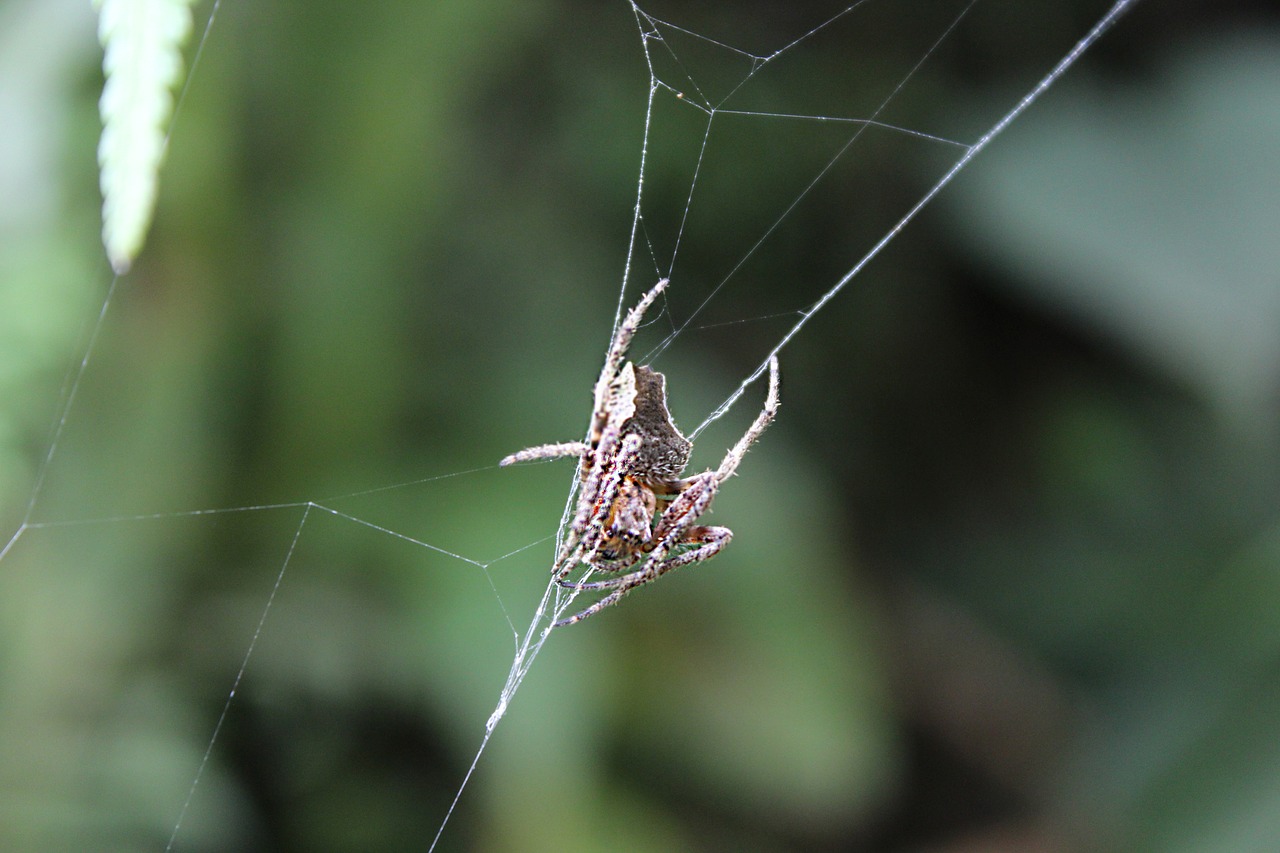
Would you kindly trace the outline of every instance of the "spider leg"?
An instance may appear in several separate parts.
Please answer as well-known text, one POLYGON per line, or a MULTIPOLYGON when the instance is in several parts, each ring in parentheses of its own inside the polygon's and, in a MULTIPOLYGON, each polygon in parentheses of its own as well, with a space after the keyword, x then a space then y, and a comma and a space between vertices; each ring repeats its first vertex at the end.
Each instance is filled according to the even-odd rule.
POLYGON ((556 621, 552 626, 554 629, 577 623, 620 601, 628 590, 619 590, 602 598, 583 610, 570 617, 556 621))
POLYGON ((686 541, 702 543, 696 549, 662 560, 648 560, 643 569, 625 576, 597 582, 587 582, 576 585, 580 590, 612 589, 610 593, 574 615, 557 621, 552 626, 558 628, 577 623, 617 603, 630 591, 676 568, 711 558, 726 546, 732 538, 732 531, 722 527, 693 527, 688 532, 690 538, 686 541))
POLYGON ((657 282, 626 315, 615 333, 594 390, 595 409, 588 435, 591 444, 598 445, 604 425, 614 415, 609 409, 617 394, 610 394, 610 387, 616 382, 623 367, 626 353, 646 311, 667 286, 670 280, 664 278, 657 282))
POLYGON ((779 407, 779 366, 777 356, 772 356, 769 363, 770 372, 769 387, 763 408, 753 423, 735 445, 728 451, 716 473, 716 483, 722 483, 733 475, 745 454, 775 418, 779 407))
POLYGON ((714 556, 727 546, 733 537, 733 533, 729 528, 717 526, 695 526, 690 528, 681 542, 698 544, 696 548, 666 559, 657 566, 653 577, 659 577, 674 569, 706 560, 714 556))
POLYGON ((607 501, 603 503, 598 500, 601 487, 611 470, 617 470, 620 460, 630 466, 639 448, 639 443, 623 461, 619 459, 621 448, 628 443, 622 437, 622 426, 635 413, 635 369, 628 362, 609 386, 608 406, 598 424, 599 431, 596 435, 597 423, 594 417, 592 441, 583 454, 579 464, 582 487, 578 500, 578 507, 567 538, 551 573, 559 577, 569 572, 583 554, 591 551, 591 545, 581 550, 577 547, 589 525, 600 526, 616 494, 616 486, 612 492, 606 489, 607 501))
MULTIPOLYGON (((594 582, 603 585, 602 588, 612 588, 633 583, 644 583, 666 572, 658 567, 667 560, 669 552, 682 543, 699 541, 691 536, 696 530, 726 530, 722 528, 697 528, 693 523, 705 512, 715 495, 719 484, 716 473, 708 471, 689 479, 685 488, 666 509, 654 529, 653 536, 654 545, 641 568, 626 575, 594 582)), ((732 536, 731 532, 714 551, 722 549, 732 536)), ((679 560, 681 555, 670 559, 679 560)), ((684 565, 687 561, 676 564, 684 565)))
MULTIPOLYGON (((600 589, 608 589, 616 587, 623 579, 632 577, 635 573, 608 578, 599 581, 571 580, 568 576, 569 572, 564 572, 554 581, 562 588, 577 592, 600 589)), ((624 571, 637 563, 646 555, 640 554, 634 558, 619 565, 609 565, 606 569, 591 562, 590 555, 586 555, 581 561, 587 563, 590 568, 596 571, 624 571)))
MULTIPOLYGON (((617 496, 620 486, 642 445, 642 438, 634 433, 623 437, 616 457, 608 464, 595 466, 584 484, 578 512, 573 521, 561 558, 557 560, 552 572, 557 579, 562 579, 580 562, 589 562, 601 544, 609 510, 617 496)), ((601 446, 611 445, 613 441, 607 440, 601 446)), ((614 439, 611 433, 606 439, 614 439)))
POLYGON ((581 581, 575 582, 564 580, 558 582, 561 587, 578 592, 606 590, 615 590, 625 587, 629 589, 637 585, 635 581, 636 577, 642 575, 644 571, 639 571, 622 576, 596 581, 581 581))
POLYGON ((582 554, 583 537, 591 524, 592 516, 600 511, 595 499, 606 471, 604 466, 596 466, 586 472, 578 498, 577 510, 571 522, 563 545, 551 570, 552 576, 563 577, 579 561, 582 554))
POLYGON ((664 278, 657 282, 626 315, 616 332, 607 354, 605 364, 600 377, 601 383, 607 385, 622 364, 627 350, 635 333, 638 329, 645 313, 656 299, 667 287, 669 280, 664 278))
POLYGON ((625 575, 594 581, 586 581, 573 584, 564 583, 560 584, 581 591, 625 588, 630 589, 656 578, 676 568, 708 559, 721 551, 731 541, 733 534, 729 528, 712 526, 692 526, 676 545, 697 544, 697 548, 645 564, 644 568, 625 575))
POLYGON ((589 451, 590 447, 584 442, 563 442, 529 447, 506 456, 498 463, 500 467, 505 467, 516 463, 544 459, 558 458, 570 456, 581 456, 589 451))
MULTIPOLYGON (((624 476, 619 484, 616 496, 599 516, 600 527, 595 546, 579 558, 594 570, 614 574, 627 571, 647 555, 646 546, 650 541, 657 500, 645 487, 624 476)), ((568 589, 578 589, 578 582, 559 575, 555 582, 568 589)))
MULTIPOLYGON (((727 544, 732 535, 726 528, 694 528, 694 523, 706 510, 715 494, 719 483, 716 472, 708 471, 687 480, 683 490, 664 512, 653 532, 653 546, 639 569, 628 574, 598 581, 583 581, 572 585, 576 589, 627 589, 653 579, 670 570, 661 568, 672 548, 684 542, 699 542, 698 538, 690 538, 695 531, 725 531, 729 536, 718 536, 720 543, 708 556, 717 552, 727 544)), ((696 561, 681 559, 702 549, 670 559, 678 562, 670 568, 696 561)))

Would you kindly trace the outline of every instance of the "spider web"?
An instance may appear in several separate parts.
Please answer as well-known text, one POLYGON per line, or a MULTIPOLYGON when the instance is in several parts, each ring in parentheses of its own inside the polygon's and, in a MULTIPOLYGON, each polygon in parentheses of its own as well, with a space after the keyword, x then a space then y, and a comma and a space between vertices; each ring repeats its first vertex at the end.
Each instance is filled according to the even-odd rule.
MULTIPOLYGON (((834 96, 801 97, 783 84, 812 42, 876 32, 875 3, 863 0, 796 27, 775 45, 747 49, 706 22, 687 24, 632 3, 630 8, 648 74, 634 203, 625 262, 615 303, 614 329, 630 302, 660 276, 673 279, 672 289, 650 319, 650 338, 631 353, 636 361, 679 360, 699 337, 749 328, 752 344, 742 349, 743 362, 704 383, 706 417, 688 433, 693 439, 708 434, 751 392, 763 398, 762 378, 770 356, 778 354, 883 251, 934 197, 1089 48, 1134 1, 1120 0, 1050 69, 969 141, 920 127, 909 120, 914 76, 957 31, 976 3, 955 3, 923 30, 915 66, 895 69, 861 104, 849 105, 849 80, 833 81, 834 96), (917 147, 932 176, 920 195, 899 209, 884 209, 862 228, 872 236, 863 252, 848 259, 848 266, 794 287, 774 287, 743 313, 741 300, 727 298, 745 280, 778 276, 770 245, 793 239, 806 223, 805 206, 813 189, 851 169, 863 151, 917 147), (747 249, 727 258, 697 257, 698 236, 717 226, 715 201, 741 195, 742 177, 720 170, 729 161, 720 146, 752 146, 765 159, 782 144, 804 149, 784 156, 810 158, 813 165, 800 185, 770 189, 779 194, 733 223, 742 236, 730 242, 747 249), (683 162, 688 169, 681 175, 654 175, 652 163, 683 162)), ((540 593, 527 598, 528 585, 501 585, 492 569, 518 556, 552 552, 550 537, 522 540, 485 558, 472 555, 477 532, 459 523, 457 539, 435 527, 422 534, 399 512, 385 523, 344 505, 375 506, 388 495, 426 486, 432 494, 413 508, 428 518, 448 517, 451 491, 491 486, 492 468, 481 468, 328 498, 158 513, 102 514, 92 510, 104 496, 93 496, 68 520, 46 520, 38 513, 45 490, 57 489, 55 461, 64 466, 63 430, 80 408, 104 405, 80 393, 92 359, 114 357, 100 350, 99 334, 109 307, 138 308, 117 293, 114 280, 70 379, 21 521, 0 552, 0 561, 14 561, 31 538, 79 531, 74 550, 94 549, 93 530, 161 524, 179 539, 203 522, 242 526, 245 540, 265 535, 261 527, 282 529, 275 519, 288 514, 277 570, 252 618, 226 630, 225 642, 249 638, 173 827, 168 846, 178 848, 191 806, 209 784, 205 774, 250 668, 263 656, 258 643, 271 620, 281 620, 277 596, 303 554, 315 561, 343 547, 325 538, 333 523, 361 527, 389 547, 406 546, 435 565, 469 567, 467 599, 508 628, 515 652, 467 772, 441 820, 431 848, 439 842, 497 728, 553 632, 550 623, 573 612, 577 596, 539 578, 540 593), (523 616, 529 600, 536 600, 531 618, 523 616)), ((558 552, 574 507, 576 479, 563 507, 553 549, 558 552)), ((345 639, 372 626, 358 625, 340 633, 345 639)), ((727 446, 717 437, 708 439, 713 449, 727 446)), ((446 617, 438 637, 447 635, 451 624, 446 617)), ((471 609, 453 619, 474 617, 471 609)))
MULTIPOLYGON (((768 368, 769 362, 833 299, 850 284, 957 175, 1064 74, 1133 4, 1133 0, 1119 0, 1041 79, 975 141, 969 144, 884 122, 881 117, 927 60, 977 3, 963 4, 916 63, 869 113, 858 116, 783 113, 734 108, 735 99, 758 76, 802 45, 858 11, 868 0, 844 8, 814 28, 769 53, 755 55, 657 18, 632 2, 650 76, 639 180, 628 257, 614 319, 615 335, 624 312, 633 268, 648 259, 656 264, 659 278, 676 278, 680 244, 694 208, 701 168, 717 122, 730 117, 832 123, 842 128, 843 142, 776 220, 771 221, 751 247, 710 290, 706 298, 674 327, 668 342, 692 325, 710 300, 746 266, 754 254, 837 164, 847 157, 867 131, 885 131, 960 151, 941 175, 848 270, 799 313, 751 373, 689 434, 694 439, 723 417, 768 368), (678 107, 688 104, 705 118, 697 159, 675 233, 668 241, 669 253, 662 254, 646 224, 645 183, 649 147, 660 97, 678 107), (682 36, 696 45, 737 54, 749 68, 737 81, 731 77, 720 90, 704 84, 674 43, 682 36)), ((552 624, 571 612, 579 593, 564 590, 553 581, 547 587, 517 651, 494 711, 486 722, 485 735, 430 848, 436 847, 492 735, 552 630, 552 624)), ((578 483, 575 479, 562 515, 556 541, 559 554, 573 510, 578 483)))

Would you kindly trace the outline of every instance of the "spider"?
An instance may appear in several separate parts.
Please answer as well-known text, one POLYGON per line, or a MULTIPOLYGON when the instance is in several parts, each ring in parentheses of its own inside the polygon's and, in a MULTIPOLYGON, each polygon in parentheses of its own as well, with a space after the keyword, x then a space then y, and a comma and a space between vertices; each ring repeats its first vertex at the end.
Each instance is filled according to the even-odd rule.
POLYGON ((771 357, 769 387, 763 409, 716 469, 682 479, 693 445, 676 427, 667 405, 664 375, 626 359, 627 350, 644 314, 669 283, 663 278, 629 311, 614 336, 594 392, 594 406, 586 441, 539 445, 504 457, 501 466, 532 460, 579 456, 581 489, 572 522, 551 571, 558 585, 576 591, 608 591, 604 597, 572 616, 555 622, 553 628, 577 623, 614 604, 632 590, 676 568, 709 559, 727 546, 733 535, 729 528, 696 524, 724 482, 733 475, 746 452, 774 419, 779 405, 779 369, 776 357, 771 357), (568 579, 580 564, 615 576, 593 581, 568 579))

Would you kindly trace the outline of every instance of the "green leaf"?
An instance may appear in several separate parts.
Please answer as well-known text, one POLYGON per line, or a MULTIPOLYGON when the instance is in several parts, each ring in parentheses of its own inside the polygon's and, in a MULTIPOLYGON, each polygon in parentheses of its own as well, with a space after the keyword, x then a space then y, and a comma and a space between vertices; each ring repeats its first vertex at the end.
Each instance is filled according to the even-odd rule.
POLYGON ((98 153, 103 204, 103 242, 114 270, 123 275, 141 249, 152 216, 157 190, 159 168, 165 153, 167 125, 173 109, 172 89, 182 74, 181 49, 191 31, 190 0, 97 0, 100 39, 104 47, 104 72, 106 80, 99 106, 103 127, 98 153))

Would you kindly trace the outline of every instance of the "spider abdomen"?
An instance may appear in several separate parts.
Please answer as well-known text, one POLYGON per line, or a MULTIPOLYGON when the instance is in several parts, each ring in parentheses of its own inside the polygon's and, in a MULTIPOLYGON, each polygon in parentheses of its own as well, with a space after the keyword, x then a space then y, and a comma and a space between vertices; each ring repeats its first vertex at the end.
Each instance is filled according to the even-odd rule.
POLYGON ((646 366, 634 367, 635 386, 634 413, 624 428, 627 433, 639 435, 643 441, 632 467, 636 474, 651 480, 672 480, 678 478, 688 463, 692 448, 691 442, 683 435, 675 424, 668 407, 664 375, 646 366))

